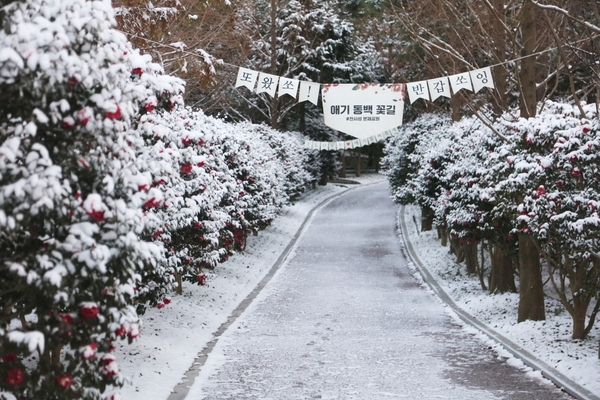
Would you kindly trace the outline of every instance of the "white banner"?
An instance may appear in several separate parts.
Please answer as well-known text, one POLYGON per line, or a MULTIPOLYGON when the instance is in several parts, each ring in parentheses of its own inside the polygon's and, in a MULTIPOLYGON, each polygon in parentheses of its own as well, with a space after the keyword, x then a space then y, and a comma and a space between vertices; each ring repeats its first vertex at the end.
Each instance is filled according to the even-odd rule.
POLYGON ((427 82, 425 81, 421 81, 407 84, 407 89, 411 105, 417 100, 421 98, 428 100, 430 100, 430 97, 427 82))
POLYGON ((259 72, 244 68, 239 68, 235 87, 246 86, 249 90, 254 91, 254 88, 259 72))
POLYGON ((281 77, 279 81, 278 96, 281 97, 286 94, 291 96, 295 99, 296 98, 300 81, 299 80, 281 77))
POLYGON ((402 125, 405 90, 406 86, 402 84, 332 84, 323 86, 321 95, 323 103, 324 121, 327 126, 360 139, 364 139, 395 127, 402 125))
POLYGON ((459 91, 463 89, 470 90, 468 91, 473 91, 472 86, 470 74, 468 72, 466 73, 457 74, 449 77, 453 93, 455 94, 459 91))
POLYGON ((258 84, 256 89, 256 93, 261 93, 265 92, 271 96, 271 97, 275 97, 275 95, 279 79, 279 76, 264 73, 260 72, 258 79, 258 84))
POLYGON ((315 105, 317 105, 318 101, 320 85, 319 83, 300 81, 299 94, 298 102, 309 101, 315 105))
POLYGON ((432 102, 438 98, 443 96, 449 98, 451 97, 449 81, 447 77, 440 78, 434 79, 427 81, 432 102))
POLYGON ((485 68, 469 72, 472 79, 475 93, 479 92, 482 88, 486 87, 494 89, 493 79, 490 67, 485 68))

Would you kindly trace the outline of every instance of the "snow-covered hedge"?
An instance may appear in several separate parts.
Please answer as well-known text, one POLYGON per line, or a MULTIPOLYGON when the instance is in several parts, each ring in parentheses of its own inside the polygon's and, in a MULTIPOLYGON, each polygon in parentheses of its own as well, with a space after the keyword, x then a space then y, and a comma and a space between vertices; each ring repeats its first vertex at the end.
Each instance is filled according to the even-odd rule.
MULTIPOLYGON (((585 117, 576 106, 549 102, 537 117, 529 119, 516 118, 507 114, 492 125, 495 132, 473 116, 454 123, 434 115, 423 116, 402 128, 387 146, 385 161, 394 199, 401 204, 414 203, 430 210, 442 238, 447 234, 457 256, 469 246, 484 242, 491 252, 501 252, 513 271, 518 254, 517 235, 526 235, 533 238, 543 257, 550 284, 573 319, 573 338, 584 338, 591 328, 598 309, 597 297, 600 289, 599 203, 600 199, 600 161, 597 149, 600 143, 600 124, 597 119, 595 105, 584 106, 585 117)), ((492 256, 491 276, 495 271, 496 257, 492 256)), ((514 290, 514 284, 505 286, 505 290, 514 290)))
POLYGON ((183 81, 163 74, 161 67, 134 49, 122 34, 113 29, 113 12, 110 0, 27 0, 9 4, 1 10, 3 29, 0 33, 0 180, 0 349, 0 390, 22 399, 91 399, 112 398, 112 388, 123 384, 111 342, 119 339, 134 340, 139 334, 139 313, 147 305, 161 307, 168 303, 168 294, 181 279, 204 284, 203 268, 213 268, 236 250, 243 250, 246 236, 267 226, 286 203, 299 194, 313 177, 304 169, 307 155, 297 134, 284 134, 265 127, 228 124, 182 107, 183 81))

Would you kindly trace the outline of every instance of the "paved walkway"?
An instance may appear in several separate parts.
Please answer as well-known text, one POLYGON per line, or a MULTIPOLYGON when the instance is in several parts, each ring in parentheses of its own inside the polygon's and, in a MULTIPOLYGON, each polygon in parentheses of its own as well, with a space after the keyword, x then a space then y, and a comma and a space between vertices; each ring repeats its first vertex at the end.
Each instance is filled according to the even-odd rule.
POLYGON ((547 383, 539 381, 508 365, 480 341, 468 334, 445 313, 445 307, 431 294, 416 284, 405 264, 395 232, 397 207, 389 198, 387 184, 377 184, 352 191, 330 203, 317 214, 300 239, 294 254, 241 317, 222 335, 188 394, 188 399, 274 399, 427 399, 569 399, 567 395, 547 383))

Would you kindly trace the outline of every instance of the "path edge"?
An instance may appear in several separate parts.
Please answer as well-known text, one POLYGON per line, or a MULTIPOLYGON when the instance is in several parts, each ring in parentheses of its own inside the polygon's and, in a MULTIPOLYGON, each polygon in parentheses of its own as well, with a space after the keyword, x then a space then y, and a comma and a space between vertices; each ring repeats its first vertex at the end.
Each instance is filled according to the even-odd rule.
POLYGON ((600 398, 587 389, 578 384, 515 343, 487 325, 476 319, 457 305, 435 280, 424 264, 417 255, 410 241, 404 215, 405 207, 402 205, 399 210, 399 222, 402 239, 407 254, 420 273, 423 279, 439 298, 446 304, 466 323, 481 331, 492 339, 501 344, 506 350, 519 359, 526 365, 541 372, 543 376, 551 381, 559 388, 574 397, 584 400, 600 400, 600 398))
POLYGON ((364 187, 384 182, 385 180, 370 183, 357 185, 332 195, 326 198, 312 208, 307 214, 302 223, 288 244, 268 272, 261 280, 247 297, 240 302, 227 319, 215 332, 212 339, 208 342, 195 359, 189 369, 185 372, 182 380, 173 389, 167 400, 185 400, 195 380, 198 376, 208 357, 216 345, 221 335, 237 320, 273 277, 284 263, 315 213, 332 201, 351 191, 364 187))

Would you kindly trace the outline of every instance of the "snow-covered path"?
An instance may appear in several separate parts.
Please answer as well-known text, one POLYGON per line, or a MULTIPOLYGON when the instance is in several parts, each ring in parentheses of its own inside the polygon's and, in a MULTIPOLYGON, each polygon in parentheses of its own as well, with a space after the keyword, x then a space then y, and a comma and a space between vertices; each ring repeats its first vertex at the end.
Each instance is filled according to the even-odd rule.
POLYGON ((384 399, 401 398, 436 399, 564 399, 570 398, 549 384, 529 377, 501 360, 478 339, 465 332, 445 311, 445 307, 430 293, 417 284, 406 265, 395 232, 396 207, 389 198, 387 184, 379 184, 359 188, 333 201, 315 215, 286 263, 246 311, 221 337, 191 389, 187 400, 210 399, 384 399))

